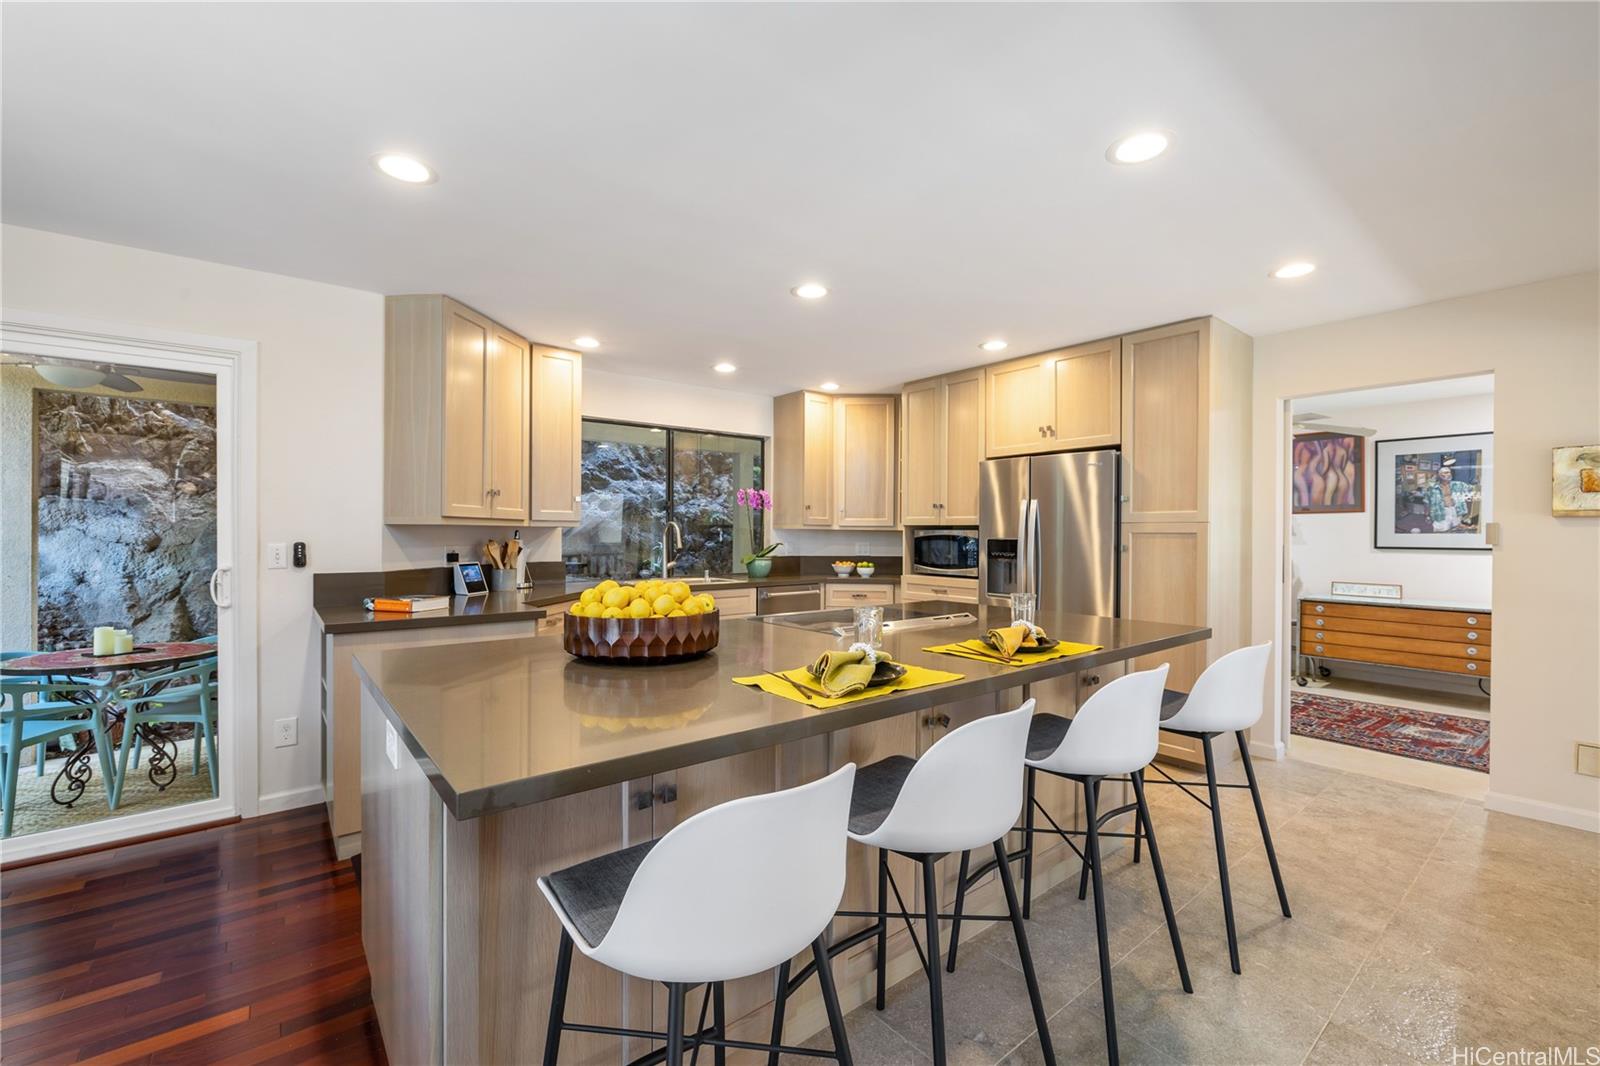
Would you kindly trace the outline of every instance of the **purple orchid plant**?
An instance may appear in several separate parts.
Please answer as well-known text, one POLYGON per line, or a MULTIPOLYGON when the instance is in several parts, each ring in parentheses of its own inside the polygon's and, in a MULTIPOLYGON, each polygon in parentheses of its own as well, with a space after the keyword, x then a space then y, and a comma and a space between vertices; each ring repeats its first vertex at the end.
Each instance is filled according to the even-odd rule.
POLYGON ((762 541, 764 530, 763 512, 772 511, 773 501, 771 493, 765 489, 741 488, 737 490, 736 499, 739 505, 750 509, 752 513, 750 521, 752 552, 742 558, 741 563, 747 565, 753 560, 767 558, 778 548, 782 546, 781 542, 776 542, 763 546, 762 541))

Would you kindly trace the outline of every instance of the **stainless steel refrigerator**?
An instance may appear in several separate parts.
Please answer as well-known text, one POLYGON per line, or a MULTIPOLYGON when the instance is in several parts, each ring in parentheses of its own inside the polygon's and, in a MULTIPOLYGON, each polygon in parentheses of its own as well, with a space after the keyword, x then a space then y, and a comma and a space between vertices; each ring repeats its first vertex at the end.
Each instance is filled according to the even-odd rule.
POLYGON ((981 465, 979 587, 986 603, 1005 606, 1012 591, 1037 592, 1039 610, 1110 616, 1119 614, 1118 564, 1119 454, 1114 449, 989 460, 981 465))

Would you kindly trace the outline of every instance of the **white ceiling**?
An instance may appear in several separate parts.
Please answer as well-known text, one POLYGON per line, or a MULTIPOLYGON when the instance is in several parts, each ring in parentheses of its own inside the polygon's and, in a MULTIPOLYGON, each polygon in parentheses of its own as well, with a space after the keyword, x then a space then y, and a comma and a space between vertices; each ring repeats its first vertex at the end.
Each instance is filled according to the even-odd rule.
POLYGON ((1481 374, 1470 376, 1354 390, 1302 398, 1292 402, 1292 415, 1300 416, 1310 413, 1337 414, 1374 407, 1414 403, 1478 395, 1491 395, 1494 391, 1494 374, 1481 374))
POLYGON ((1257 335, 1596 267, 1600 177, 1596 4, 1344 5, 151 5, 4 4, 1 214, 7 222, 385 292, 447 291, 537 340, 564 345, 583 332, 602 338, 595 368, 773 394, 831 378, 864 390, 991 359, 976 344, 1003 335, 1013 355, 1209 312, 1257 335), (1176 131, 1175 148, 1148 167, 1111 167, 1103 154, 1117 136, 1150 125, 1176 131), (410 150, 440 171, 437 185, 403 187, 368 166, 378 150, 410 150), (1269 268, 1303 256, 1321 268, 1298 283, 1269 281, 1269 268), (829 299, 802 303, 787 290, 808 278, 833 286, 829 299), (742 367, 731 379, 709 371, 722 358, 742 367))

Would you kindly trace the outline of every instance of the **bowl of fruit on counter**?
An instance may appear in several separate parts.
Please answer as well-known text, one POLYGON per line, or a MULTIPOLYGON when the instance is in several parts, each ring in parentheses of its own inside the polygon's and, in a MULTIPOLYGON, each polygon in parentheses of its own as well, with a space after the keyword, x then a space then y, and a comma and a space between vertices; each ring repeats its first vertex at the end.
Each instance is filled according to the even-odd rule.
POLYGON ((704 655, 718 645, 720 616, 711 593, 695 593, 686 582, 653 579, 626 586, 611 579, 583 592, 564 618, 563 647, 568 653, 581 659, 624 664, 653 664, 680 661, 704 655))

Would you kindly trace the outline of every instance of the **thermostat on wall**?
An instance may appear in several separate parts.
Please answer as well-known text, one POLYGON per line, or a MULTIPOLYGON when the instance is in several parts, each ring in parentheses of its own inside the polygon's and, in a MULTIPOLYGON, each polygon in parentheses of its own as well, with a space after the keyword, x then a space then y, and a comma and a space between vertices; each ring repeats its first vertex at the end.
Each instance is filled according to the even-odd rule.
POLYGON ((1402 586, 1398 584, 1382 584, 1340 581, 1333 581, 1329 584, 1333 595, 1344 595, 1374 599, 1402 600, 1402 586))

